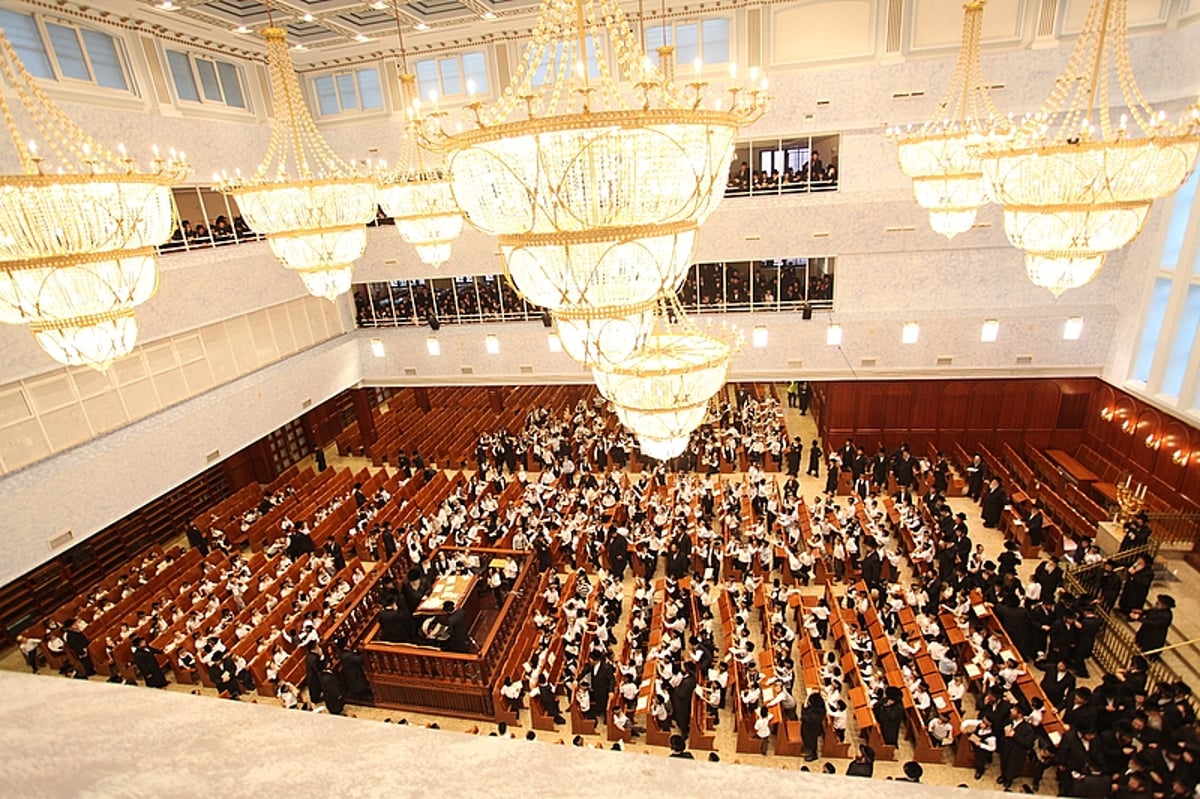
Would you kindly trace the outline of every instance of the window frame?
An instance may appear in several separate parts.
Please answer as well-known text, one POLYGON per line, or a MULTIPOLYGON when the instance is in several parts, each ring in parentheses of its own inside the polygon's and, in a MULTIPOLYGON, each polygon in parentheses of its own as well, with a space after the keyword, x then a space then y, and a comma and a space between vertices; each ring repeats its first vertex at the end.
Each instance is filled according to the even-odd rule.
MULTIPOLYGON (((44 62, 51 74, 47 76, 38 75, 35 70, 29 70, 36 80, 49 81, 70 91, 91 93, 96 90, 109 97, 141 97, 128 46, 123 37, 102 28, 80 24, 76 21, 54 15, 11 9, 4 9, 10 13, 32 19, 35 32, 40 43, 44 62), (102 36, 111 43, 124 84, 123 88, 103 84, 97 76, 97 69, 84 32, 96 36, 102 36), (51 35, 49 26, 68 30, 74 34, 75 42, 79 49, 88 78, 74 77, 66 74, 51 35)), ((22 57, 23 63, 29 59, 22 57)))
POLYGON ((736 28, 733 16, 708 16, 702 17, 679 19, 646 26, 645 40, 647 44, 647 55, 655 66, 658 66, 657 45, 651 48, 648 43, 652 35, 651 31, 670 30, 670 37, 662 36, 662 42, 676 47, 675 57, 677 71, 691 69, 696 57, 685 60, 680 57, 678 47, 678 28, 682 26, 694 26, 696 33, 696 51, 702 62, 702 71, 717 70, 726 70, 730 64, 735 63, 736 28), (725 41, 725 60, 714 60, 709 58, 706 52, 704 32, 705 22, 724 21, 727 25, 727 35, 725 41))
POLYGON ((241 114, 250 114, 254 113, 251 103, 248 79, 243 65, 239 62, 185 48, 169 47, 164 44, 161 48, 164 77, 169 80, 173 98, 177 104, 187 108, 202 108, 206 110, 220 110, 241 114), (197 96, 195 100, 182 96, 171 60, 172 53, 186 59, 197 96), (221 96, 220 100, 211 99, 207 96, 198 61, 211 62, 221 96), (223 64, 233 68, 243 105, 239 106, 230 104, 227 98, 228 94, 221 70, 223 64))
POLYGON ((361 66, 361 65, 311 74, 306 81, 307 87, 311 95, 310 106, 314 113, 314 118, 329 120, 345 117, 388 113, 384 80, 378 66, 361 66), (378 105, 366 109, 363 102, 364 92, 361 76, 365 73, 374 73, 379 101, 378 105), (335 112, 327 112, 322 105, 323 92, 318 84, 326 80, 330 81, 329 86, 332 91, 332 97, 338 108, 335 112), (353 89, 355 106, 343 105, 343 78, 351 78, 350 83, 353 89))
POLYGON ((491 97, 494 80, 491 61, 487 49, 476 49, 446 54, 433 54, 413 62, 412 71, 416 78, 417 92, 422 102, 430 100, 427 79, 423 80, 420 74, 421 64, 433 63, 437 79, 438 101, 447 100, 451 101, 464 100, 470 97, 491 97), (453 92, 446 92, 445 77, 442 68, 442 62, 452 60, 457 62, 459 89, 453 92), (468 73, 465 57, 478 56, 483 59, 482 74, 487 83, 481 87, 476 80, 473 93, 468 90, 468 83, 480 73, 473 70, 468 73))

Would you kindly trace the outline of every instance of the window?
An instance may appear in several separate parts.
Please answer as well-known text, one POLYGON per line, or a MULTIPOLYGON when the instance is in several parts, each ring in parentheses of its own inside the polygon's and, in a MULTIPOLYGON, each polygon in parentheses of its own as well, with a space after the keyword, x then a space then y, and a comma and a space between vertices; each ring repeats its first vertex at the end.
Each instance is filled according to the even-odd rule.
POLYGON ((0 24, 29 73, 38 78, 92 83, 103 88, 127 92, 133 90, 122 45, 116 38, 100 31, 78 27, 63 22, 42 20, 33 16, 0 9, 0 24))
POLYGON ((732 196, 796 193, 836 190, 838 183, 840 135, 835 133, 797 136, 780 139, 761 140, 737 144, 727 183, 727 193, 732 196))
POLYGON ((424 100, 428 100, 435 95, 440 98, 467 95, 471 93, 486 94, 490 93, 487 64, 484 52, 468 52, 439 58, 424 59, 416 62, 415 69, 420 97, 424 100))
POLYGON ((1162 328, 1171 289, 1172 281, 1166 278, 1158 278, 1155 282, 1149 307, 1146 315, 1133 369, 1132 378, 1144 382, 1148 382, 1157 344, 1162 328))
POLYGON ((1176 331, 1161 391, 1165 395, 1178 397, 1181 392, 1190 357, 1194 349, 1197 331, 1200 326, 1200 285, 1189 285, 1187 291, 1184 306, 1176 331))
POLYGON ((197 54, 167 49, 166 56, 178 99, 182 101, 221 105, 241 109, 247 108, 243 87, 240 67, 232 63, 197 54))
POLYGON ((1197 189, 1197 182, 1200 178, 1200 171, 1195 171, 1179 190, 1173 200, 1171 214, 1159 266, 1165 269, 1173 269, 1177 266, 1187 230, 1187 226, 1197 189))
POLYGON ((330 116, 349 111, 377 111, 383 108, 382 90, 378 71, 374 68, 356 70, 322 75, 314 78, 313 83, 319 114, 323 116, 330 116))
POLYGON ((729 63, 730 59, 730 20, 726 18, 712 18, 697 22, 681 22, 666 26, 648 26, 645 31, 648 56, 657 64, 657 48, 665 44, 672 44, 676 47, 675 58, 676 64, 685 67, 694 63, 698 57, 706 65, 729 63))
MULTIPOLYGON (((551 51, 547 49, 541 61, 532 78, 531 83, 532 87, 539 87, 548 80, 553 81, 565 68, 577 73, 579 59, 577 50, 578 46, 575 41, 571 41, 571 48, 567 55, 574 63, 565 65, 561 63, 564 57, 562 42, 556 45, 551 63, 551 51)), ((592 35, 587 35, 586 40, 586 51, 587 73, 589 78, 599 78, 599 65, 596 46, 592 35)))
POLYGON ((34 76, 40 78, 56 78, 36 21, 32 16, 11 11, 0 9, 0 26, 4 31, 27 70, 34 76))

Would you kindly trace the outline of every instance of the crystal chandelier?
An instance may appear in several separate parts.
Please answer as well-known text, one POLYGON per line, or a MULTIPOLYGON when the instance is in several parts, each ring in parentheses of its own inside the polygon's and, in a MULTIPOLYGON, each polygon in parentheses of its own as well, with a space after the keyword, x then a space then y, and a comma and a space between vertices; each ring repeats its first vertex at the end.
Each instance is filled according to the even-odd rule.
POLYGON ((137 329, 134 308, 154 296, 159 281, 155 247, 170 238, 174 225, 172 190, 190 171, 182 154, 154 158, 144 173, 120 146, 113 154, 74 124, 44 93, 24 67, 7 37, 0 31, 0 70, 28 119, 25 132, 19 128, 6 92, 0 92, 0 107, 22 167, 22 173, 0 176, 0 323, 29 324, 38 344, 58 362, 72 366, 86 365, 103 371, 115 360, 128 354, 136 343, 137 329), (39 142, 48 156, 39 155, 39 142))
POLYGON ((1012 136, 988 140, 980 155, 993 199, 1004 206, 1005 231, 1012 245, 1025 251, 1026 268, 1032 282, 1057 294, 1090 281, 1102 266, 1107 253, 1125 246, 1139 234, 1152 202, 1175 191, 1191 172, 1200 146, 1200 110, 1195 105, 1180 123, 1173 123, 1152 109, 1136 84, 1130 64, 1126 31, 1127 0, 1091 0, 1084 26, 1063 73, 1039 111, 1022 123, 1012 136), (1129 113, 1114 121, 1109 96, 1112 70, 1129 113), (1130 116, 1135 130, 1128 130, 1130 116))
POLYGON ((366 244, 366 224, 376 218, 375 178, 358 172, 334 153, 317 129, 301 93, 282 29, 271 27, 263 29, 275 111, 270 140, 265 157, 253 177, 225 176, 216 179, 217 188, 234 198, 249 228, 266 236, 273 253, 288 268, 296 271, 311 294, 331 300, 350 289, 353 262, 363 254, 366 244))
POLYGON ((703 332, 685 317, 676 300, 670 296, 663 298, 654 319, 654 328, 641 351, 621 364, 610 367, 593 369, 593 376, 602 395, 611 402, 620 421, 636 435, 643 453, 665 461, 680 454, 688 443, 691 433, 703 423, 707 415, 709 402, 725 384, 730 363, 743 342, 737 331, 725 330, 721 336, 703 332))
POLYGON ((979 157, 975 151, 990 129, 993 136, 1000 137, 1005 123, 998 115, 982 77, 980 46, 984 0, 973 0, 965 4, 961 44, 951 85, 938 106, 938 116, 917 128, 892 128, 887 133, 897 144, 897 154, 901 170, 913 180, 913 192, 918 205, 928 210, 932 229, 950 239, 972 228, 978 207, 987 202, 987 192, 979 157))
MULTIPOLYGON (((410 128, 404 139, 405 151, 396 169, 382 171, 379 177, 378 200, 385 213, 392 219, 403 240, 414 246, 421 261, 437 268, 449 258, 453 241, 463 230, 463 217, 452 192, 449 179, 440 163, 434 162, 418 144, 410 128)), ((400 74, 402 103, 411 120, 415 120, 419 101, 415 75, 409 73, 397 2, 393 4, 399 41, 402 69, 400 74)))
POLYGON ((420 134, 429 147, 447 152, 453 193, 471 225, 497 237, 511 282, 531 302, 546 307, 558 318, 566 343, 576 331, 585 341, 571 353, 593 367, 620 363, 632 345, 650 335, 653 314, 633 310, 677 289, 687 274, 696 230, 722 199, 738 126, 757 120, 767 109, 765 81, 748 89, 731 88, 728 98, 708 97, 706 83, 698 79, 682 87, 674 81, 673 47, 659 48, 659 67, 650 63, 616 0, 543 0, 531 41, 508 87, 495 104, 468 103, 472 120, 461 129, 447 130, 445 113, 435 107, 418 118, 420 134), (589 75, 588 56, 606 41, 616 55, 621 84, 603 57, 595 59, 596 76, 589 75), (604 317, 616 319, 625 332, 615 336, 604 317))

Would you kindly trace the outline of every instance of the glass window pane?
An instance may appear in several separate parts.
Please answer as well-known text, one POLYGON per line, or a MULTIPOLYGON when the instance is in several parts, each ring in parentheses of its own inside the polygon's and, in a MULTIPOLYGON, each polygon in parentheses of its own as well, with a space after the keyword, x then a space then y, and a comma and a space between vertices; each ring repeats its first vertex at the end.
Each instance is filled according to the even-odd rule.
POLYGON ((676 48, 676 64, 684 68, 690 67, 699 55, 699 29, 697 23, 687 23, 675 25, 676 48))
POLYGON ((196 58, 195 62, 205 100, 221 103, 223 100, 215 66, 211 60, 196 58))
MULTIPOLYGON (((543 54, 541 62, 535 70, 531 80, 531 85, 534 87, 540 87, 546 80, 547 73, 550 69, 551 51, 548 47, 543 54)), ((561 53, 561 44, 557 44, 554 50, 554 62, 556 65, 561 53)))
POLYGON ((703 60, 706 64, 725 63, 729 61, 729 19, 705 19, 702 23, 702 34, 703 60))
POLYGON ((1198 325, 1200 325, 1200 285, 1190 285, 1188 289, 1182 314, 1176 332, 1161 392, 1166 395, 1179 396, 1182 389, 1183 382, 1195 341, 1198 325))
POLYGON ((124 90, 129 90, 115 40, 111 36, 96 31, 81 30, 89 58, 96 75, 96 82, 103 87, 124 90))
POLYGON ((458 57, 450 58, 440 59, 439 66, 442 81, 443 93, 448 96, 453 95, 463 94, 464 90, 461 85, 460 74, 460 70, 458 57))
POLYGON ((378 72, 374 69, 358 70, 357 77, 361 103, 363 110, 379 109, 383 107, 381 90, 378 72))
POLYGON ((599 66, 597 54, 596 43, 592 35, 586 36, 586 55, 588 75, 591 78, 599 78, 599 66))
POLYGON ((58 63, 64 77, 87 81, 91 81, 91 75, 86 63, 76 30, 72 28, 46 22, 46 28, 58 63))
POLYGON ((1171 280, 1159 277, 1155 282, 1141 337, 1139 344, 1131 377, 1136 380, 1147 382, 1153 362, 1156 345, 1160 336, 1171 288, 1171 280))
POLYGON ((1197 182, 1200 178, 1200 171, 1195 171, 1175 195, 1160 262, 1161 268, 1174 269, 1178 263, 1197 189, 1197 182))
POLYGON ((441 94, 440 85, 438 79, 437 65, 434 59, 418 61, 415 66, 420 97, 423 101, 427 101, 433 93, 441 94))
POLYGON ((0 9, 0 26, 10 41, 27 70, 34 76, 40 78, 55 78, 42 38, 36 24, 32 16, 3 9, 0 9))
POLYGON ((238 68, 229 62, 217 61, 217 68, 226 105, 238 108, 247 108, 241 86, 238 68))
POLYGON ((343 73, 335 76, 335 80, 337 89, 338 101, 342 110, 353 109, 358 108, 358 103, 355 85, 355 77, 353 73, 343 73))
POLYGON ((181 100, 198 102, 200 98, 189 58, 186 54, 177 51, 167 50, 168 63, 175 84, 177 96, 181 100))
POLYGON ((657 25, 646 27, 646 43, 647 51, 657 64, 657 57, 656 48, 671 43, 671 31, 669 26, 657 25))
POLYGON ((337 114, 339 110, 333 78, 331 75, 318 76, 314 81, 314 86, 319 108, 320 115, 332 115, 337 114))
POLYGON ((473 82, 477 93, 484 94, 489 94, 490 92, 486 59, 483 53, 478 52, 463 53, 462 62, 464 76, 467 81, 473 82))

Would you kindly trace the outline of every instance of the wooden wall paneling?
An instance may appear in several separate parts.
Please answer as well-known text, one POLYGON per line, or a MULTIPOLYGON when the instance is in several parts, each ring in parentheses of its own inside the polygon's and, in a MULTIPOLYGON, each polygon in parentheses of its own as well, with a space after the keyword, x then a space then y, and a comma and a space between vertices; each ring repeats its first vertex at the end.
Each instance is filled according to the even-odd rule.
POLYGON ((1162 421, 1161 414, 1155 409, 1143 405, 1137 417, 1137 431, 1129 440, 1129 460, 1147 476, 1153 475, 1156 462, 1156 453, 1152 450, 1145 446, 1145 437, 1161 429, 1162 421))
POLYGON ((1182 493, 1184 476, 1187 467, 1176 463, 1173 458, 1175 451, 1190 452, 1191 438, 1190 429, 1180 421, 1173 419, 1166 419, 1161 432, 1162 442, 1160 448, 1156 453, 1156 464, 1155 473, 1164 486, 1172 493, 1182 493))

